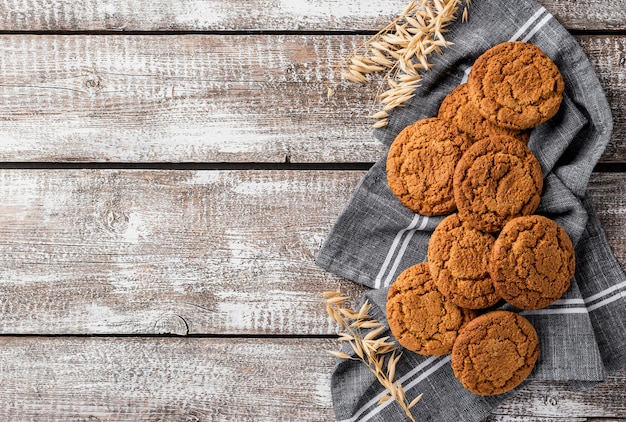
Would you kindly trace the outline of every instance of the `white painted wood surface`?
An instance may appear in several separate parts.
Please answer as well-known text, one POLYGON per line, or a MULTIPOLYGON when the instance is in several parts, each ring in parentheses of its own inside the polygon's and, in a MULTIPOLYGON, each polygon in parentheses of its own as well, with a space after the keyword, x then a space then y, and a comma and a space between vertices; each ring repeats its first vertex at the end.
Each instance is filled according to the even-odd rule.
MULTIPOLYGON (((389 0, 382 2, 355 0, 336 1, 332 0, 230 0, 226 2, 218 0, 188 0, 175 2, 164 0, 4 0, 0 2, 0 30, 25 31, 255 31, 374 31, 383 26, 405 8, 409 1, 403 0, 389 0)), ((580 30, 623 30, 626 26, 626 0, 542 0, 542 4, 568 28, 580 30)))
POLYGON ((336 340, 269 339, 262 342, 256 339, 99 338, 4 338, 0 339, 0 382, 2 386, 1 412, 3 421, 51 420, 66 421, 166 421, 170 422, 231 421, 265 422, 286 421, 326 421, 332 418, 329 378, 334 359, 324 351, 336 346, 336 340))
MULTIPOLYGON (((365 40, 365 36, 337 35, 176 35, 169 36, 110 35, 0 35, 0 124, 0 162, 269 162, 374 162, 381 156, 382 148, 372 135, 370 115, 377 109, 373 101, 375 85, 360 86, 342 81, 336 70, 337 61, 365 40), (337 95, 327 100, 327 86, 334 86, 337 95)), ((626 68, 623 64, 626 36, 579 36, 580 40, 596 67, 612 106, 615 122, 612 142, 603 157, 603 161, 625 161, 626 145, 621 141, 626 135, 626 113, 623 106, 626 95, 626 68)))
POLYGON ((0 170, 0 296, 6 299, 0 311, 0 332, 30 334, 282 334, 330 334, 336 332, 325 315, 321 292, 341 288, 358 297, 363 290, 316 267, 312 259, 362 174, 358 172, 269 171, 116 171, 0 170))

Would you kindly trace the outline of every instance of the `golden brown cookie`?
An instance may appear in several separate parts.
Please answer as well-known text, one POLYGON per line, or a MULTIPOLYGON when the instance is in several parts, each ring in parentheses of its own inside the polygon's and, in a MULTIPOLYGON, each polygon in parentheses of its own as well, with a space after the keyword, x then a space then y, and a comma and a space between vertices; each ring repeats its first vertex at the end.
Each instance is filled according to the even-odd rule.
POLYGON ((513 137, 526 144, 528 143, 529 137, 529 132, 510 129, 495 125, 485 118, 469 100, 467 84, 461 84, 446 96, 439 108, 438 117, 452 123, 471 138, 474 142, 485 138, 492 135, 505 135, 513 137))
POLYGON ((512 312, 498 310, 481 315, 470 322, 460 331, 453 348, 451 363, 455 375, 466 388, 476 394, 483 396, 497 395, 508 391, 519 385, 531 373, 539 355, 538 336, 533 326, 527 319, 520 315, 512 312))
POLYGON ((426 263, 421 263, 410 267, 401 273, 389 289, 387 298, 386 311, 389 326, 394 336, 403 347, 422 355, 441 355, 450 353, 459 329, 465 325, 476 315, 474 311, 462 309, 446 300, 438 290, 432 280, 426 263))
POLYGON ((455 167, 462 154, 469 146, 471 142, 467 136, 449 122, 436 118, 429 118, 420 120, 402 130, 392 144, 389 150, 386 163, 386 168, 388 183, 391 190, 403 204, 413 211, 425 215, 441 215, 449 213, 455 210, 452 182, 455 167))
POLYGON ((493 305, 501 299, 495 290, 489 272, 489 259, 495 239, 491 234, 478 231, 468 224, 461 221, 457 214, 452 214, 444 219, 433 232, 428 244, 428 263, 431 275, 439 291, 451 302, 461 307, 471 309, 482 309, 493 305))
POLYGON ((490 271, 496 290, 506 301, 519 308, 528 310, 543 308, 560 298, 569 287, 575 270, 575 257, 573 245, 567 233, 554 221, 543 216, 533 215, 513 219, 505 226, 495 242, 490 261, 490 271))
POLYGON ((506 42, 497 45, 488 50, 475 61, 468 79, 469 98, 483 116, 496 125, 518 130, 525 130, 536 126, 548 120, 556 114, 560 106, 564 89, 564 82, 562 76, 554 62, 535 45, 522 42, 506 42))
POLYGON ((456 168, 454 176, 454 195, 460 218, 479 230, 489 232, 500 231, 508 221, 519 216, 532 214, 538 207, 543 186, 542 172, 539 163, 529 148, 521 142, 507 136, 493 136, 474 143, 462 157, 456 168))

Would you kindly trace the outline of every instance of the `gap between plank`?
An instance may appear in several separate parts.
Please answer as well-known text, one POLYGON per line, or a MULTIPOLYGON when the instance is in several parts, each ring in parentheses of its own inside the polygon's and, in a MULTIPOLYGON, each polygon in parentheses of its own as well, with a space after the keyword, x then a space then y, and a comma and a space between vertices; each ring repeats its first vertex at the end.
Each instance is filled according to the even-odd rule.
POLYGON ((340 337, 335 334, 227 334, 189 334, 185 335, 169 334, 150 334, 142 333, 136 334, 128 333, 108 334, 104 333, 86 334, 78 334, 74 333, 66 334, 50 334, 38 333, 34 334, 14 333, 0 333, 0 338, 8 338, 12 337, 17 338, 153 338, 157 339, 164 338, 186 338, 209 339, 215 338, 230 339, 324 339, 337 339, 340 337))
MULTIPOLYGON (((183 171, 198 170, 233 170, 244 171, 249 170, 253 171, 260 170, 292 170, 341 171, 367 171, 373 166, 374 162, 322 163, 317 162, 305 163, 293 163, 286 160, 286 162, 270 162, 266 163, 248 162, 241 162, 177 163, 165 163, 161 162, 147 163, 103 162, 62 162, 58 163, 42 162, 0 162, 0 170, 73 170, 77 169, 92 170, 177 170, 183 171)), ((596 165, 593 171, 597 173, 617 173, 626 172, 626 162, 601 162, 596 165)))
POLYGON ((231 170, 304 170, 337 171, 343 170, 352 171, 365 171, 370 169, 374 163, 370 162, 330 163, 292 163, 287 160, 284 162, 270 162, 266 163, 244 162, 180 163, 134 163, 112 162, 65 162, 59 163, 37 162, 0 162, 0 170, 22 170, 26 169, 39 170, 70 170, 74 169, 109 170, 231 170))
MULTIPOLYGON (((282 35, 331 36, 374 35, 379 32, 376 30, 253 30, 172 30, 166 29, 164 30, 61 30, 57 31, 53 30, 0 30, 0 35, 36 35, 40 36, 44 35, 57 36, 155 36, 170 36, 193 35, 222 35, 226 36, 239 35, 243 36, 250 35, 274 35, 278 36, 282 35)), ((607 34, 612 33, 608 30, 607 34)))

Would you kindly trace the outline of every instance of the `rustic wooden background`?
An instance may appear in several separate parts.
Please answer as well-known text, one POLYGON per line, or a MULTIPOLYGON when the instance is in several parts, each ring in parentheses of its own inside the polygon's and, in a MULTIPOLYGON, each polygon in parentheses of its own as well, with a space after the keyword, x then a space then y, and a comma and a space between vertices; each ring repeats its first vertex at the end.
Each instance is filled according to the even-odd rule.
MULTIPOLYGON (((312 259, 360 178, 383 151, 369 129, 372 91, 341 81, 333 70, 338 61, 407 6, 407 0, 229 0, 166 1, 162 0, 1 0, 0 13, 0 420, 265 421, 327 421, 333 418, 329 385, 334 359, 324 351, 336 348, 335 328, 326 317, 320 292, 339 288, 357 300, 364 290, 317 268, 312 259), (336 96, 326 99, 327 82, 335 88, 336 96)), ((577 37, 593 62, 611 103, 615 124, 612 140, 593 176, 589 191, 619 261, 626 267, 626 101, 626 0, 543 0, 543 4, 577 37)), ((626 421, 626 374, 624 370, 590 391, 573 391, 564 383, 532 383, 496 410, 488 421, 626 421)))

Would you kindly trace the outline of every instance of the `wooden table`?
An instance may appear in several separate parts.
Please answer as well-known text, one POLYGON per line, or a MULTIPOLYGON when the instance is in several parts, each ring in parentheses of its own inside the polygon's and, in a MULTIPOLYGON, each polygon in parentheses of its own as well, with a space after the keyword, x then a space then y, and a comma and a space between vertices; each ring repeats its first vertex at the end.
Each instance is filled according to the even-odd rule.
MULTIPOLYGON (((342 81, 333 70, 335 63, 406 7, 406 0, 197 1, 135 0, 0 0, 0 341, 0 420, 265 421, 328 421, 333 419, 329 382, 335 359, 324 351, 338 348, 334 326, 326 317, 320 292, 339 288, 357 301, 365 290, 315 267, 313 258, 360 178, 383 151, 369 129, 373 92, 342 81), (326 98, 326 83, 334 85, 336 96, 326 98)), ((626 0, 543 0, 544 5, 577 37, 593 62, 607 92, 615 120, 613 138, 593 176, 588 190, 619 261, 626 267, 626 111, 626 0)), ((561 383, 532 383, 496 410, 488 421, 626 421, 626 370, 590 391, 573 391, 561 383)))

